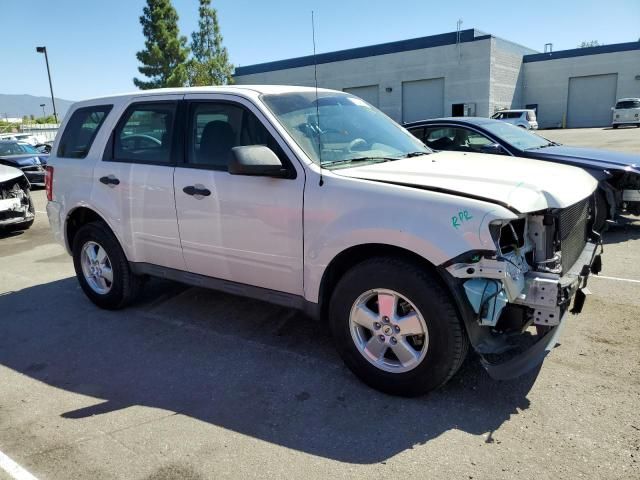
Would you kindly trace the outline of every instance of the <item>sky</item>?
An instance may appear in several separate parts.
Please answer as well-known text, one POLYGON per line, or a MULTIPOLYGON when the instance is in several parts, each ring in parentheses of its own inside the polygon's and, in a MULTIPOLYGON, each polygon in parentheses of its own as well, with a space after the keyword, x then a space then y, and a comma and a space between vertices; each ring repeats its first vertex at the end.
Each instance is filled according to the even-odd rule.
MULTIPOLYGON (((407 0, 393 2, 388 0, 280 0, 276 1, 244 0, 213 0, 231 61, 239 66, 312 54, 311 11, 315 11, 317 49, 318 53, 455 31, 458 18, 463 20, 462 29, 475 28, 540 51, 550 41, 556 50, 575 48, 583 40, 594 40, 606 44, 640 40, 640 0, 563 0, 526 2, 509 0, 463 0, 453 1, 407 0)), ((0 93, 49 96, 49 91, 43 55, 36 53, 35 46, 45 45, 48 51, 55 97, 76 100, 135 90, 131 79, 138 74, 135 53, 143 47, 144 40, 138 20, 146 0, 0 0, 0 93)), ((179 25, 182 34, 188 37, 197 27, 198 0, 172 0, 180 16, 179 25)))

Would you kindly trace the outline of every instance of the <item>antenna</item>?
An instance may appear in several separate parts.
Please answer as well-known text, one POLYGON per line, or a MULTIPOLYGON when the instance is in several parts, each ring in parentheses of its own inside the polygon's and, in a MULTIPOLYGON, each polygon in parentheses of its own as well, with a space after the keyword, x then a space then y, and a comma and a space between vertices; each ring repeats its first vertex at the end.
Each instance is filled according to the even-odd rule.
POLYGON ((320 172, 319 186, 323 186, 324 182, 323 180, 322 167, 322 152, 320 123, 319 108, 318 84, 317 75, 316 47, 315 36, 315 27, 314 12, 312 9, 311 13, 312 21, 312 32, 313 48, 314 70, 315 91, 316 101, 316 112, 318 132, 317 131, 318 143, 318 156, 319 160, 320 172))

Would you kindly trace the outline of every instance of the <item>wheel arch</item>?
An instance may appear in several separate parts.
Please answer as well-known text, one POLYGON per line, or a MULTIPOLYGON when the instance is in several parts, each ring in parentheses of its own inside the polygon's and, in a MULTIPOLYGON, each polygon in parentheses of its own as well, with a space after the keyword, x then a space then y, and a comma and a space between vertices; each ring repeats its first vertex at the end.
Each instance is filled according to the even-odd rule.
POLYGON ((105 225, 118 241, 127 256, 127 253, 121 240, 109 223, 102 215, 95 210, 85 205, 80 205, 71 210, 67 215, 64 226, 65 240, 67 249, 71 254, 73 250, 73 243, 75 236, 81 227, 91 222, 99 221, 105 224, 105 225))
POLYGON ((416 253, 405 248, 393 245, 376 243, 367 243, 352 246, 342 251, 334 257, 324 271, 322 277, 320 284, 318 297, 319 301, 319 312, 320 318, 326 318, 327 311, 330 299, 334 289, 340 279, 348 270, 368 259, 375 257, 391 257, 403 259, 416 263, 421 267, 433 274, 434 278, 438 280, 449 291, 449 287, 442 281, 435 265, 425 258, 416 253))

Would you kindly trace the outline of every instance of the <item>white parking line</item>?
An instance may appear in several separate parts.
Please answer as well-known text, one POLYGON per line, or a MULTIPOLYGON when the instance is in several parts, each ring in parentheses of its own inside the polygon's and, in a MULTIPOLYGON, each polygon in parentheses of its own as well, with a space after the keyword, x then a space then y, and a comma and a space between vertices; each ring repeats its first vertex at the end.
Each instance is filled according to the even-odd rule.
POLYGON ((4 470, 12 479, 19 480, 39 480, 26 470, 16 463, 10 458, 0 451, 0 469, 4 470))
POLYGON ((44 214, 48 214, 47 213, 46 211, 41 211, 35 210, 36 213, 44 214))
POLYGON ((592 275, 594 276, 590 276, 590 278, 598 278, 610 280, 626 282, 635 283, 640 283, 640 280, 632 279, 627 279, 623 278, 613 277, 598 275, 592 275))

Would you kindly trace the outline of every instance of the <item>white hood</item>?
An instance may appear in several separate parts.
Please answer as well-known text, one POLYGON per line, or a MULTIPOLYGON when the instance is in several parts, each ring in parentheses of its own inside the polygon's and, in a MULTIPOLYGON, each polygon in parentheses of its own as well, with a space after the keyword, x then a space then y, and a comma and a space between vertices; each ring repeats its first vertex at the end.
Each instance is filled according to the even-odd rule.
POLYGON ((3 182, 22 177, 23 175, 22 171, 16 168, 4 165, 0 165, 0 182, 3 182))
POLYGON ((437 152, 429 155, 358 167, 334 170, 333 173, 342 176, 423 187, 471 196, 496 202, 523 213, 553 208, 565 208, 591 195, 597 186, 597 181, 585 171, 579 168, 542 161, 496 155, 456 152, 437 152))

